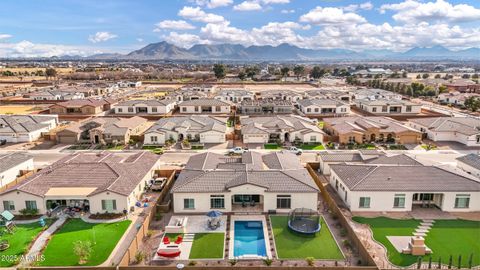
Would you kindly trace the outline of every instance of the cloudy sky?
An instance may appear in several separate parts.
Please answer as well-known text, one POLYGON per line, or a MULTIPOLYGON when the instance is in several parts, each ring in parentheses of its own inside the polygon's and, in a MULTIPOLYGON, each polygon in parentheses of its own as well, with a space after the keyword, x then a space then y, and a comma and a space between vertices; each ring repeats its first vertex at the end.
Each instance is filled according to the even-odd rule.
POLYGON ((480 0, 289 0, 66 0, 62 1, 54 0, 2 0, 0 7, 0 57, 71 55, 86 55, 104 52, 114 52, 125 53, 154 42, 165 41, 186 48, 198 43, 212 44, 231 43, 246 45, 274 45, 288 43, 305 48, 342 48, 354 50, 384 50, 404 51, 413 47, 426 47, 440 45, 453 49, 480 47, 480 0))

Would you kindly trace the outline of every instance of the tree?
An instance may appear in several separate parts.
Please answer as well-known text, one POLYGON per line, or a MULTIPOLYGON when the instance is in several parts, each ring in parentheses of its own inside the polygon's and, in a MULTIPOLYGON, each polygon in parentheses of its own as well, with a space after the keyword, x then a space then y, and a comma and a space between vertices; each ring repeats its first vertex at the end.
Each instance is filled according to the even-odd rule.
POLYGON ((294 74, 297 76, 297 80, 299 80, 300 76, 302 76, 304 74, 305 70, 304 66, 300 65, 296 65, 293 69, 294 74))
POLYGON ((227 72, 226 69, 225 65, 221 64, 215 64, 213 67, 213 71, 217 79, 221 79, 225 77, 227 72))
POLYGON ((288 67, 282 67, 280 71, 282 76, 283 77, 287 77, 288 74, 290 70, 288 67))
POLYGON ((416 79, 421 79, 421 75, 419 73, 416 77, 416 79))
POLYGON ((254 78, 252 77, 260 73, 260 68, 257 66, 250 66, 245 68, 245 72, 247 77, 254 78))
POLYGON ((48 79, 53 77, 54 79, 57 75, 57 71, 53 68, 47 68, 45 72, 46 79, 48 80, 48 79))
POLYGON ((425 79, 429 78, 430 75, 428 73, 424 73, 422 76, 423 79, 425 79))
POLYGON ((408 73, 405 71, 402 73, 402 77, 404 78, 407 78, 408 73))
POLYGON ((465 99, 464 103, 465 107, 473 112, 475 112, 480 109, 480 99, 476 97, 472 96, 465 99))
POLYGON ((434 78, 436 79, 440 79, 441 77, 441 75, 440 74, 436 74, 434 78))
POLYGON ((325 69, 322 69, 318 66, 314 66, 310 73, 310 76, 316 79, 318 79, 324 76, 326 73, 325 69))
POLYGON ((246 76, 245 72, 241 71, 238 73, 238 78, 241 80, 245 80, 246 76))
POLYGON ((73 251, 75 255, 79 257, 79 264, 84 264, 88 262, 89 257, 90 257, 93 250, 92 245, 90 241, 85 241, 79 240, 73 243, 73 251))

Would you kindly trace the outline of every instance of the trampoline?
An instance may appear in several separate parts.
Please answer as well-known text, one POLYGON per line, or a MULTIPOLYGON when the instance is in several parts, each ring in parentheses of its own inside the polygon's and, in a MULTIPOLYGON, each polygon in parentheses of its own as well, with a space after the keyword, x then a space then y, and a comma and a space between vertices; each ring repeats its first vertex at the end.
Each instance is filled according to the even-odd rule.
POLYGON ((305 208, 296 208, 289 213, 288 223, 288 227, 293 231, 303 234, 314 234, 320 231, 321 226, 320 223, 320 216, 317 211, 311 209, 305 208))

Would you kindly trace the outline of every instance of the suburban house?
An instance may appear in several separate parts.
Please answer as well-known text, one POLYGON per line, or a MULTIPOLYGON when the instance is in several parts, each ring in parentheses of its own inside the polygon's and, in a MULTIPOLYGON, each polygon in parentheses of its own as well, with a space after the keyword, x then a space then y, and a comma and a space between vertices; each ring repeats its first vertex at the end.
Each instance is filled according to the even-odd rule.
POLYGON ((446 86, 449 91, 469 92, 474 93, 480 93, 480 84, 474 81, 470 80, 463 79, 461 80, 457 80, 450 82, 445 83, 444 86, 446 86))
POLYGON ((368 89, 360 89, 353 91, 352 90, 352 95, 353 99, 358 100, 366 100, 364 99, 373 100, 379 99, 392 100, 400 100, 402 99, 402 95, 400 94, 385 90, 381 89, 376 89, 370 88, 368 89))
POLYGON ((480 146, 480 121, 478 118, 468 117, 433 117, 429 118, 408 119, 408 126, 424 134, 424 136, 433 141, 454 141, 469 146, 480 146))
POLYGON ((400 122, 387 117, 371 117, 353 116, 351 117, 325 118, 324 121, 324 131, 328 134, 332 136, 334 141, 337 141, 342 144, 357 143, 359 144, 369 142, 387 142, 403 144, 417 144, 421 142, 422 137, 421 133, 414 129, 405 125, 400 122))
POLYGON ((286 116, 280 116, 261 117, 242 117, 240 121, 242 125, 241 130, 244 143, 253 143, 284 142, 323 143, 324 132, 317 126, 317 121, 303 117, 294 115, 286 116))
POLYGON ((255 94, 249 91, 242 89, 222 89, 216 93, 215 98, 216 99, 228 102, 239 103, 245 100, 252 100, 255 98, 255 94))
POLYGON ((38 140, 42 135, 42 133, 47 132, 57 127, 58 123, 58 116, 52 115, 0 115, 0 140, 5 140, 8 142, 16 143, 23 142, 32 142, 38 140))
POLYGON ((186 85, 181 88, 182 91, 194 91, 198 92, 211 93, 215 92, 217 88, 215 85, 211 84, 188 84, 190 85, 186 85))
POLYGON ((336 99, 342 101, 346 103, 350 103, 351 101, 351 95, 346 91, 340 91, 334 88, 323 88, 319 89, 309 90, 305 91, 305 95, 304 99, 336 99))
POLYGON ((472 153, 467 155, 463 156, 457 158, 457 167, 470 174, 480 179, 480 156, 477 154, 472 153))
POLYGON ((56 139, 58 143, 71 144, 82 142, 86 142, 94 144, 126 144, 130 140, 131 136, 139 136, 148 129, 150 125, 145 118, 136 116, 129 118, 113 118, 109 117, 101 118, 96 118, 76 123, 56 133, 56 139))
POLYGON ((420 114, 422 105, 418 103, 414 103, 406 100, 384 99, 372 99, 374 100, 366 99, 361 100, 356 98, 355 103, 356 107, 361 109, 372 114, 378 115, 397 114, 420 114))
POLYGON ((396 212, 412 211, 416 208, 437 208, 444 211, 453 212, 467 212, 480 211, 480 182, 456 174, 434 166, 409 166, 387 165, 367 165, 331 164, 330 184, 351 211, 396 212))
POLYGON ((442 93, 438 95, 437 100, 439 102, 443 104, 449 104, 461 106, 464 106, 466 100, 471 97, 476 97, 474 98, 480 99, 480 94, 474 93, 464 93, 456 91, 454 92, 442 93))
POLYGON ((177 141, 181 141, 185 139, 198 141, 201 143, 222 143, 226 141, 226 118, 215 117, 211 116, 199 116, 194 115, 190 116, 179 116, 164 118, 159 120, 144 133, 144 145, 164 145, 166 141, 170 140, 177 141))
POLYGON ((143 85, 141 81, 121 81, 123 82, 118 82, 117 84, 119 88, 137 88, 143 85))
POLYGON ((15 153, 4 154, 0 154, 0 189, 7 185, 13 182, 26 171, 31 171, 34 169, 33 158, 32 156, 19 152, 13 152, 15 153))
POLYGON ((208 152, 192 156, 180 174, 171 191, 173 195, 173 208, 175 213, 203 213, 213 210, 219 210, 223 212, 253 212, 260 213, 275 212, 286 213, 296 208, 304 208, 317 209, 318 197, 318 189, 308 172, 293 154, 286 152, 274 152, 263 155, 257 152, 247 152, 238 157, 227 157, 223 155, 208 152))
POLYGON ((255 100, 243 100, 239 106, 238 111, 242 114, 289 114, 293 113, 294 107, 292 102, 287 100, 273 99, 259 99, 255 100))
POLYGON ((292 102, 292 104, 303 98, 302 94, 298 92, 289 90, 266 90, 259 93, 261 94, 257 97, 257 99, 262 100, 281 100, 288 101, 292 102))
POLYGON ((84 99, 85 97, 84 93, 76 92, 65 92, 53 90, 46 90, 44 91, 38 91, 29 94, 25 96, 33 100, 69 100, 80 99, 84 99))
POLYGON ((315 116, 334 115, 345 115, 350 113, 350 105, 341 101, 334 99, 304 99, 296 101, 301 112, 308 116, 315 115, 315 116))
POLYGON ((216 114, 229 114, 231 111, 231 107, 230 103, 223 101, 215 99, 195 99, 193 100, 183 101, 178 105, 180 109, 180 113, 185 114, 203 114, 207 113, 216 114))
POLYGON ((207 99, 209 96, 207 92, 196 91, 190 90, 178 90, 180 91, 175 91, 169 94, 166 98, 175 100, 177 103, 185 101, 195 100, 202 99, 207 99))
POLYGON ((20 210, 25 209, 32 210, 37 209, 39 214, 44 214, 58 207, 71 206, 90 213, 121 213, 125 210, 132 211, 136 203, 140 200, 147 184, 154 176, 160 165, 158 156, 148 151, 128 155, 112 153, 79 153, 65 157, 46 168, 34 174, 18 184, 11 187, 0 193, 0 199, 3 203, 3 210, 8 210, 15 214, 20 214, 20 210))
POLYGON ((317 158, 319 165, 319 172, 325 175, 330 175, 330 166, 334 164, 364 164, 387 165, 407 165, 411 166, 418 165, 423 165, 411 157, 404 154, 388 155, 381 151, 375 150, 362 149, 357 152, 347 151, 323 152, 318 153, 317 158))
POLYGON ((113 106, 114 113, 121 115, 133 115, 138 114, 143 115, 141 114, 148 115, 163 115, 167 114, 171 112, 175 109, 176 101, 168 99, 159 100, 153 99, 148 100, 128 100, 117 104, 113 106))
POLYGON ((100 113, 104 111, 110 110, 112 105, 116 102, 108 98, 106 99, 86 99, 72 100, 58 103, 50 106, 49 108, 50 114, 67 115, 71 114, 74 115, 95 115, 100 113))

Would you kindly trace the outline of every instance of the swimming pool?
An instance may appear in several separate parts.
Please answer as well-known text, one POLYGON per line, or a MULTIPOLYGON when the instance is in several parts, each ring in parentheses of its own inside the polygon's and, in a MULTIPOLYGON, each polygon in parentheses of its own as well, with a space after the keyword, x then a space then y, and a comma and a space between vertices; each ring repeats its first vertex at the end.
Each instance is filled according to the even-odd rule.
POLYGON ((265 257, 267 256, 265 239, 264 234, 262 221, 235 221, 234 226, 234 256, 237 257, 265 257))

